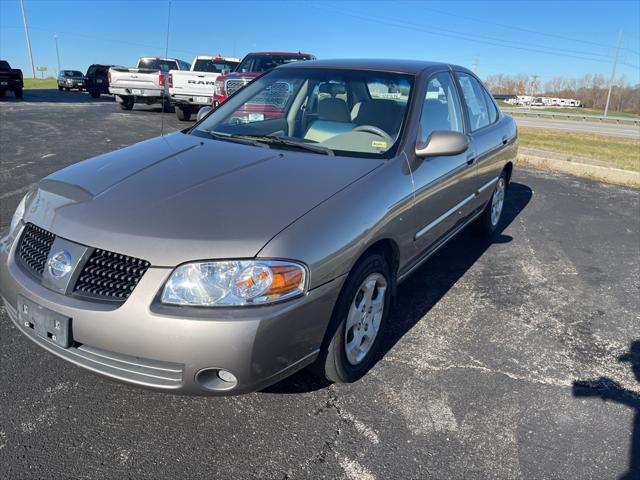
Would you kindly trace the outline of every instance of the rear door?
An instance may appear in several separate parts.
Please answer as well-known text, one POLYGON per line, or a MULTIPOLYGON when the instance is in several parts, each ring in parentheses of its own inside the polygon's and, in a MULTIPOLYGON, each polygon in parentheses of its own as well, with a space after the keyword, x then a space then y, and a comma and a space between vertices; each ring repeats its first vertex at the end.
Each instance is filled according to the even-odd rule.
MULTIPOLYGON (((470 205, 475 195, 476 170, 472 152, 467 151, 457 155, 410 159, 411 168, 415 186, 415 200, 412 225, 415 230, 414 243, 417 249, 417 255, 433 246, 450 231, 465 220, 470 212, 470 205)), ((453 131, 465 133, 465 122, 457 88, 450 71, 444 71, 432 75, 427 81, 420 120, 420 131, 417 143, 425 144, 433 131, 453 131)))
POLYGON ((477 175, 474 179, 474 186, 478 193, 473 203, 474 208, 480 208, 490 197, 495 183, 499 176, 506 160, 502 158, 502 153, 507 145, 513 139, 509 139, 501 122, 500 113, 491 96, 478 79, 470 73, 457 71, 455 74, 459 85, 470 132, 471 148, 474 153, 477 166, 477 175))

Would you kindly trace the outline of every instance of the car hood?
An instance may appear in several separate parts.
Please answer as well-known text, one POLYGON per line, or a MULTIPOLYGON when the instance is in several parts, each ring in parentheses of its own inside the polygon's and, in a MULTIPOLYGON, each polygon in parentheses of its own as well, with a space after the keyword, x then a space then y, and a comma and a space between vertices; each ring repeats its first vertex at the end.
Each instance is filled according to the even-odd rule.
POLYGON ((43 179, 28 202, 25 219, 62 237, 82 244, 145 259, 155 266, 171 266, 197 259, 253 257, 274 236, 317 205, 382 164, 383 160, 332 156, 296 151, 270 149, 212 140, 180 133, 175 133, 144 142, 72 165, 43 179))

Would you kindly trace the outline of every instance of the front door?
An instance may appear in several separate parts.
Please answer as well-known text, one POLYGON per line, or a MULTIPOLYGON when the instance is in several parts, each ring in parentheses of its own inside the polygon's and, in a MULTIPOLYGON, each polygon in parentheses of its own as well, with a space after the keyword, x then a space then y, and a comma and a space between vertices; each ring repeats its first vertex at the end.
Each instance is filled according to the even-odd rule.
MULTIPOLYGON (((475 197, 475 185, 476 169, 474 152, 470 149, 458 155, 410 159, 415 189, 415 199, 412 224, 415 229, 414 242, 417 257, 434 245, 458 224, 464 222, 471 212, 471 206, 475 197)), ((456 87, 451 72, 445 71, 433 75, 428 79, 420 123, 420 131, 418 142, 423 144, 428 141, 430 134, 434 131, 453 131, 465 133, 465 127, 462 110, 456 87)))

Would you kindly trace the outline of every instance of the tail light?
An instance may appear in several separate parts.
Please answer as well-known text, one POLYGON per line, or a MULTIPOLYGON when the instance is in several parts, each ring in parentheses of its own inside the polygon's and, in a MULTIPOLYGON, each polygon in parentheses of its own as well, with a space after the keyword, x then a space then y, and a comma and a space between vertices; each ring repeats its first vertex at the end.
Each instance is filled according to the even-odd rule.
POLYGON ((158 78, 159 84, 160 86, 164 86, 165 82, 165 75, 161 73, 158 78))
POLYGON ((168 80, 167 78, 168 83, 168 87, 171 88, 173 87, 173 76, 170 72, 168 75, 168 80))
POLYGON ((225 96, 224 81, 225 80, 216 80, 214 84, 214 95, 217 96, 225 96))
POLYGON ((107 74, 107 78, 109 85, 111 82, 111 71, 108 71, 107 74))

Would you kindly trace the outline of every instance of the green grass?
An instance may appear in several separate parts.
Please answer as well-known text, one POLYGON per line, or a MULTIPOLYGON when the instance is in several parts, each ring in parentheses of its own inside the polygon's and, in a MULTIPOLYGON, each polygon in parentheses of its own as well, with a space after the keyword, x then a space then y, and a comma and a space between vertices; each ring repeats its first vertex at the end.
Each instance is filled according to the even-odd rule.
POLYGON ((36 79, 28 78, 24 78, 24 89, 57 89, 57 80, 54 78, 36 79))
POLYGON ((640 140, 614 137, 563 132, 533 128, 519 128, 520 146, 589 158, 618 168, 635 171, 640 171, 640 140))

